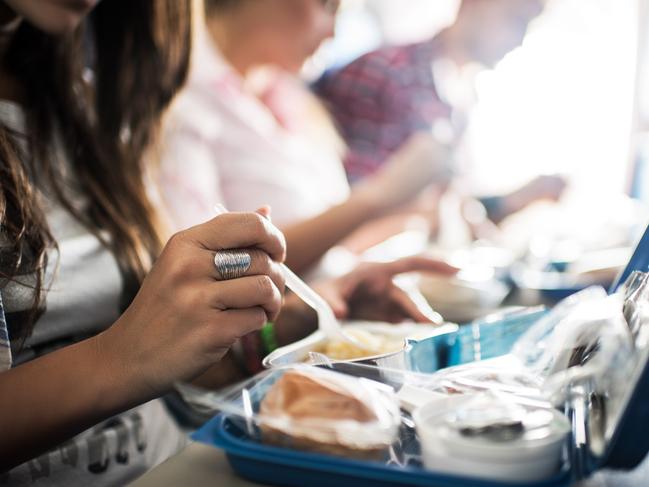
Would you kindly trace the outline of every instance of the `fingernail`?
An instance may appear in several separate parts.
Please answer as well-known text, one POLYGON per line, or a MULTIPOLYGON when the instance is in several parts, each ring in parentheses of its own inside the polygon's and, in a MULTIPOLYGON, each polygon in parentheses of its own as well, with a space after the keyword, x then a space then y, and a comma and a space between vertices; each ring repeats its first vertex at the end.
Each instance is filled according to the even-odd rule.
POLYGON ((220 204, 216 204, 213 208, 213 209, 217 216, 228 212, 227 208, 224 205, 220 204))

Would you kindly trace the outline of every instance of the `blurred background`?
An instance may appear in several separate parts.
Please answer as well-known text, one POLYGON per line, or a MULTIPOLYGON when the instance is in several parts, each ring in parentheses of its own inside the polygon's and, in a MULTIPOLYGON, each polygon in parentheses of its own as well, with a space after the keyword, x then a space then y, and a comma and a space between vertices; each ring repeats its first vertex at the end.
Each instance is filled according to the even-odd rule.
MULTIPOLYGON (((649 115, 647 90, 635 92, 634 86, 640 87, 649 70, 636 74, 638 64, 647 67, 648 57, 642 64, 639 59, 647 55, 647 40, 643 24, 649 24, 646 0, 550 0, 543 14, 533 21, 522 46, 512 52, 492 70, 482 73, 478 82, 478 102, 471 119, 468 141, 473 158, 471 172, 472 185, 479 191, 488 192, 509 190, 539 174, 564 173, 571 176, 571 190, 583 197, 598 200, 630 189, 630 151, 635 98, 639 98, 640 116, 649 115)), ((345 64, 360 55, 386 44, 404 44, 425 40, 452 22, 459 3, 455 0, 409 0, 407 6, 388 0, 344 0, 340 10, 335 39, 327 42, 305 70, 313 79, 325 70, 345 64)))
MULTIPOLYGON (((461 184, 474 195, 496 194, 514 190, 539 175, 561 175, 568 184, 558 203, 539 202, 501 222, 497 248, 510 250, 519 263, 508 267, 511 279, 521 288, 563 290, 557 298, 594 281, 608 283, 627 260, 634 244, 648 222, 649 179, 649 0, 549 0, 543 13, 532 22, 522 44, 493 67, 479 73, 473 94, 449 91, 459 105, 463 96, 475 96, 462 143, 461 184), (582 271, 589 275, 584 281, 580 281, 582 271)), ((403 45, 426 40, 453 22, 459 5, 457 0, 409 0, 407 4, 386 0, 344 0, 340 7, 335 38, 325 43, 304 69, 305 78, 315 80, 328 71, 340 68, 359 56, 385 45, 403 45)), ((436 245, 459 252, 481 246, 481 260, 485 257, 484 247, 495 243, 471 241, 456 220, 442 215, 436 245)), ((451 85, 461 86, 462 73, 451 73, 451 85)))

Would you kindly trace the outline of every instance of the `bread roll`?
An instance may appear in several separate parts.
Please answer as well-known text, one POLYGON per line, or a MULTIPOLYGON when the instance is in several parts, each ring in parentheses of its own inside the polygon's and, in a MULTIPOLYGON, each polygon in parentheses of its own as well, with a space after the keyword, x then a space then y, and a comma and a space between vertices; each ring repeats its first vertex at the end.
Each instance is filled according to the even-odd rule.
POLYGON ((385 440, 386 436, 382 430, 386 427, 380 421, 375 409, 382 405, 370 402, 372 398, 363 399, 362 395, 350 390, 348 382, 358 379, 345 377, 339 381, 334 380, 335 374, 329 376, 317 376, 299 371, 287 371, 271 388, 260 405, 262 439, 265 442, 296 449, 364 459, 380 459, 393 439, 385 440))

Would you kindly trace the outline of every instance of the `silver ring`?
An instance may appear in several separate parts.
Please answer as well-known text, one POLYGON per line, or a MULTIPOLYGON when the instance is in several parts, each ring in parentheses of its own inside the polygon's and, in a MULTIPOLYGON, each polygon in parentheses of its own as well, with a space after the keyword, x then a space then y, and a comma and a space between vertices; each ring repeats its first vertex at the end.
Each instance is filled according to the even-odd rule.
POLYGON ((251 265, 251 256, 248 252, 240 250, 221 250, 214 253, 214 264, 222 280, 236 279, 244 275, 249 269, 251 265))

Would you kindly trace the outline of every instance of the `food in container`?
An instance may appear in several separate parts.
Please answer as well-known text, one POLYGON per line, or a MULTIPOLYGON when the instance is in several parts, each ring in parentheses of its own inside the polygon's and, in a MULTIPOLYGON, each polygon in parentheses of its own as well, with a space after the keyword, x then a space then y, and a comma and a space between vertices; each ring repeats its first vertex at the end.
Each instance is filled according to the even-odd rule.
POLYGON ((407 338, 416 339, 426 338, 440 334, 445 334, 457 330, 457 325, 449 324, 440 326, 414 323, 392 324, 377 322, 362 322, 358 321, 345 323, 345 333, 352 334, 360 340, 367 340, 371 346, 376 347, 376 351, 369 351, 354 347, 349 344, 329 340, 321 331, 317 331, 302 340, 280 348, 268 355, 263 362, 265 367, 273 367, 311 361, 314 353, 324 355, 333 360, 355 361, 372 365, 379 365, 399 368, 398 356, 405 348, 407 338))
POLYGON ((381 459, 396 437, 400 420, 398 404, 394 391, 389 387, 363 379, 345 376, 331 371, 307 367, 287 371, 268 391, 260 405, 260 426, 263 442, 296 449, 363 459, 381 459))
POLYGON ((350 343, 337 340, 329 340, 320 346, 315 348, 314 352, 321 353, 334 360, 351 360, 366 357, 370 354, 375 355, 387 354, 397 352, 403 349, 405 338, 424 338, 430 334, 430 330, 426 330, 422 326, 422 330, 416 330, 414 327, 409 329, 410 333, 404 333, 398 329, 394 330, 386 329, 383 333, 367 329, 358 328, 346 330, 346 333, 354 337, 361 343, 366 346, 366 349, 357 347, 350 343), (389 331, 396 331, 396 333, 389 333, 389 331))
POLYGON ((568 419, 548 404, 543 406, 523 406, 504 394, 492 392, 474 394, 456 395, 432 401, 414 411, 413 416, 422 447, 422 458, 425 466, 432 470, 454 474, 470 475, 482 478, 520 482, 540 481, 553 475, 560 467, 564 443, 570 430, 568 419))

